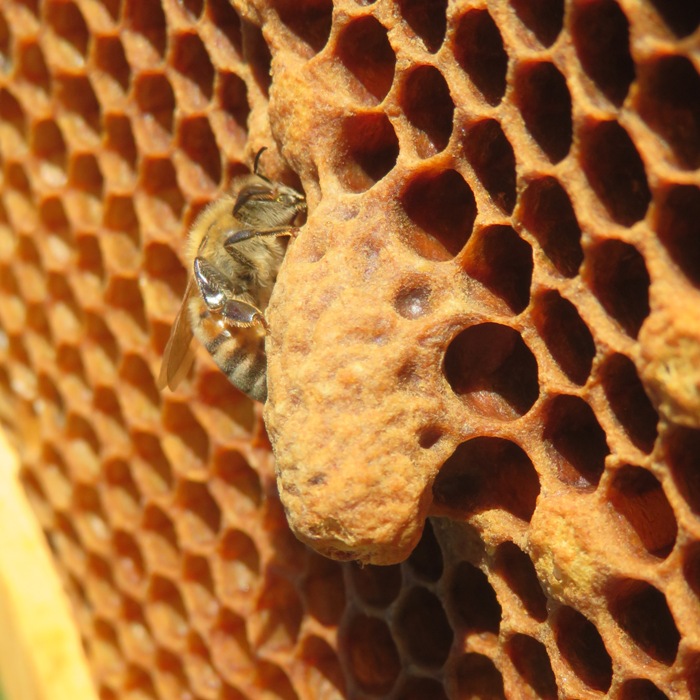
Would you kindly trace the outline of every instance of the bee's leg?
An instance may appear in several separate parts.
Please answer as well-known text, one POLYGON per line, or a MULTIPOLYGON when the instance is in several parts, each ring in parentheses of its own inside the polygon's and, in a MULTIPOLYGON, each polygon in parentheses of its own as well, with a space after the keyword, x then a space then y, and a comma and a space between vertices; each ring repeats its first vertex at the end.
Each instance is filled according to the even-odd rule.
POLYGON ((199 289, 200 294, 209 308, 214 311, 219 310, 226 301, 227 289, 227 283, 226 279, 219 270, 205 259, 201 257, 197 257, 194 262, 193 271, 195 280, 199 289))
POLYGON ((228 299, 219 311, 224 317, 236 326, 247 327, 260 323, 267 334, 269 331, 269 327, 262 311, 249 303, 236 299, 228 299))
POLYGON ((224 241, 223 246, 227 251, 237 244, 243 241, 262 236, 282 236, 287 235, 293 237, 297 235, 299 228, 297 227, 284 226, 267 229, 244 229, 234 231, 227 235, 224 241))

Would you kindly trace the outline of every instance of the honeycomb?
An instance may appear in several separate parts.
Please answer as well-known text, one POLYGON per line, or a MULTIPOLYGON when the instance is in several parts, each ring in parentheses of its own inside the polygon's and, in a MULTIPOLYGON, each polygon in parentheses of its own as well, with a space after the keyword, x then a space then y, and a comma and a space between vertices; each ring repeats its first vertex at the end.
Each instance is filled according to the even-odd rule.
POLYGON ((623 700, 700 697, 700 39, 700 5, 682 0, 233 0, 3 0, 0 11, 0 419, 19 450, 22 479, 63 578, 101 700, 291 698, 607 698, 623 700), (181 390, 160 395, 155 384, 163 349, 187 282, 183 258, 187 227, 264 146, 266 175, 304 189, 309 202, 309 222, 289 249, 270 307, 268 437, 261 408, 236 392, 203 351, 181 390), (387 563, 381 567, 325 558, 294 537, 286 516, 299 537, 333 557, 387 563))

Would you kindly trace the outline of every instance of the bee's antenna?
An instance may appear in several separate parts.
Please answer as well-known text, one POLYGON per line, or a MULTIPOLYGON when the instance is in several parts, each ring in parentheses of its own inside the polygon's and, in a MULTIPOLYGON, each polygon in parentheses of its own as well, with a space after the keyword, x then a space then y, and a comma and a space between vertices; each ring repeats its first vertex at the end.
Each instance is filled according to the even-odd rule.
POLYGON ((254 174, 267 182, 271 184, 271 182, 268 178, 261 174, 258 170, 259 163, 262 155, 268 148, 263 146, 264 147, 260 148, 255 157, 253 170, 254 174))

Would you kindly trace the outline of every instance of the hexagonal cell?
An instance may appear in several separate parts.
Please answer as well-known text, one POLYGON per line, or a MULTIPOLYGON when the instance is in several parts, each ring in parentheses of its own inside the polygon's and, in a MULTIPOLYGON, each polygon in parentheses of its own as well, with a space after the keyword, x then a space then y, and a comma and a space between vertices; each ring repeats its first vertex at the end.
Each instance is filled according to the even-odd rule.
POLYGON ((516 201, 516 173, 514 152, 497 119, 485 119, 468 126, 465 130, 462 142, 463 153, 489 195, 494 205, 508 214, 512 214, 516 201))
POLYGON ((138 541, 130 534, 124 531, 115 531, 112 536, 112 552, 115 569, 115 576, 119 586, 124 587, 128 590, 139 590, 145 580, 145 562, 138 541))
POLYGON ((549 402, 545 414, 545 423, 543 431, 543 439, 549 448, 553 466, 556 470, 556 475, 561 481, 578 489, 591 490, 596 487, 605 468, 605 458, 610 451, 607 444, 606 436, 589 405, 577 396, 559 395, 549 402))
POLYGON ((166 76, 158 73, 138 75, 134 82, 134 97, 138 108, 143 118, 136 125, 137 133, 141 135, 142 147, 148 150, 160 151, 167 147, 173 131, 175 104, 175 94, 166 76))
POLYGON ((110 622, 97 617, 93 622, 90 634, 91 638, 90 661, 96 667, 98 674, 107 676, 111 674, 118 675, 123 672, 124 662, 124 653, 120 646, 116 630, 110 622))
MULTIPOLYGON (((615 222, 624 226, 631 226, 645 216, 651 197, 643 162, 633 142, 625 130, 615 121, 594 122, 582 129, 580 133, 580 158, 583 169, 592 188, 609 215, 615 222)), ((609 64, 610 58, 606 56, 605 63, 609 64)))
POLYGON ((180 556, 180 548, 176 531, 171 518, 160 508, 154 505, 147 505, 143 513, 141 524, 144 550, 150 569, 156 571, 178 572, 179 568, 180 556))
POLYGON ((399 655, 390 631, 383 619, 356 613, 345 627, 345 638, 344 645, 347 649, 349 669, 352 673, 354 679, 363 691, 376 695, 387 696, 393 688, 401 669, 399 655))
MULTIPOLYGON (((210 21, 216 36, 222 40, 238 56, 242 56, 242 38, 241 19, 233 6, 225 0, 209 0, 206 4, 206 17, 210 21)), ((210 42, 208 48, 211 50, 220 42, 210 42)))
POLYGON ((181 656, 193 692, 198 693, 204 698, 218 700, 218 691, 221 684, 221 679, 213 666, 208 647, 196 632, 190 631, 185 652, 181 656))
POLYGON ((42 49, 39 45, 32 42, 28 42, 18 47, 18 54, 16 59, 17 65, 17 77, 19 82, 27 82, 33 89, 34 95, 39 98, 43 97, 47 97, 53 92, 53 79, 46 62, 42 49))
POLYGON ((0 91, 0 141, 5 157, 9 157, 13 154, 20 156, 26 152, 26 144, 28 137, 28 127, 26 114, 19 102, 11 92, 2 87, 0 91))
POLYGON ((398 6, 400 14, 412 32, 421 39, 426 49, 431 53, 436 53, 440 48, 444 40, 447 24, 447 0, 407 0, 399 0, 398 6))
POLYGON ((211 495, 206 484, 186 480, 182 480, 176 491, 174 506, 177 512, 176 519, 180 535, 180 539, 186 546, 195 550, 211 545, 216 541, 221 525, 222 514, 216 502, 211 495))
POLYGON ((111 516, 120 518, 123 523, 132 523, 138 521, 142 508, 142 498, 139 490, 132 476, 129 463, 121 459, 109 459, 103 463, 104 479, 106 487, 105 497, 111 516))
POLYGON ((621 686, 619 694, 619 700, 669 700, 667 695, 662 692, 650 681, 646 679, 632 679, 624 682, 621 686))
POLYGON ((133 463, 133 474, 141 492, 146 496, 161 496, 170 492, 173 486, 174 479, 172 468, 157 437, 148 432, 135 430, 130 433, 135 452, 133 463))
POLYGON ((640 115, 659 135, 670 147, 675 163, 682 168, 691 170, 700 167, 700 76, 688 58, 681 56, 664 56, 653 61, 643 63, 638 66, 639 77, 638 81, 639 87, 635 99, 640 115))
POLYGON ((125 27, 124 37, 131 64, 157 65, 165 56, 167 45, 167 31, 165 15, 161 3, 157 0, 125 0, 122 10, 122 21, 125 27))
POLYGON ((94 147, 100 142, 102 131, 102 110, 88 77, 76 75, 62 75, 55 78, 55 88, 54 93, 70 118, 62 120, 62 124, 66 130, 70 129, 66 136, 73 143, 86 143, 94 147))
POLYGON ((455 105, 450 94, 449 88, 442 74, 434 66, 425 65, 414 68, 402 75, 399 99, 404 114, 415 131, 412 141, 420 157, 426 158, 445 149, 449 141, 452 130, 455 105))
POLYGON ((90 33, 82 14, 78 7, 72 2, 62 2, 48 4, 45 9, 44 18, 54 41, 47 42, 52 48, 54 59, 60 56, 61 63, 66 67, 76 69, 84 66, 90 39, 90 33))
POLYGON ((207 51, 200 37, 193 33, 184 33, 173 36, 170 52, 170 63, 175 72, 184 79, 183 88, 187 91, 180 95, 179 102, 185 104, 192 110, 204 108, 212 98, 215 72, 207 51))
POLYGON ((148 323, 138 277, 111 277, 104 294, 104 300, 114 311, 122 312, 118 314, 113 313, 112 328, 118 328, 124 337, 125 343, 140 343, 143 339, 143 335, 148 334, 148 323))
MULTIPOLYGON (((687 583, 696 596, 700 598, 700 543, 696 542, 688 546, 684 553, 683 574, 687 583)), ((700 676, 698 680, 700 683, 700 676)))
POLYGON ((125 595, 122 599, 122 604, 120 617, 119 632, 121 644, 124 649, 127 658, 151 658, 155 650, 155 646, 150 626, 144 615, 144 610, 139 602, 125 595))
POLYGON ((332 0, 313 0, 301 4, 291 0, 276 3, 276 9, 282 22, 309 48, 301 52, 308 58, 321 51, 327 42, 331 31, 333 7, 332 0))
POLYGON ((555 678, 546 649, 542 643, 524 634, 515 634, 506 642, 506 650, 513 664, 525 683, 535 692, 537 698, 544 700, 555 700, 559 696, 555 678))
POLYGON ((69 413, 66 422, 66 438, 67 442, 64 446, 64 455, 70 467, 72 478, 83 476, 90 482, 100 472, 100 462, 99 457, 101 446, 96 434, 89 422, 84 418, 74 413, 69 413))
POLYGON ((87 277, 94 277, 100 284, 104 282, 105 276, 105 270, 102 255, 97 237, 90 235, 85 236, 79 236, 76 238, 77 260, 78 269, 87 277))
POLYGON ((338 626, 345 608, 346 598, 343 571, 340 564, 319 555, 314 555, 309 557, 308 567, 303 580, 301 593, 305 603, 306 613, 312 616, 322 624, 326 626, 338 626))
POLYGON ((610 611, 617 624, 626 632, 632 642, 651 658, 668 666, 675 660, 680 640, 679 633, 663 593, 643 580, 621 579, 612 582, 607 592, 607 600, 610 611))
POLYGON ((700 238, 697 234, 696 222, 700 219, 700 189, 690 185, 677 185, 666 188, 655 200, 654 224, 659 238, 673 260, 694 285, 700 287, 700 238))
POLYGON ((114 97, 124 97, 129 91, 132 74, 121 40, 118 36, 104 36, 96 35, 93 39, 94 43, 93 56, 94 65, 100 71, 101 75, 109 79, 109 83, 115 91, 114 97))
POLYGON ((221 151, 218 146, 207 117, 203 117, 181 119, 177 132, 177 142, 182 152, 187 157, 179 163, 182 174, 182 181, 187 183, 189 189, 207 192, 215 190, 220 185, 222 174, 222 166, 221 151))
POLYGON ((67 147, 61 131, 54 120, 42 120, 34 123, 30 139, 30 146, 35 156, 41 161, 40 168, 41 178, 49 185, 55 187, 64 185, 67 179, 67 147))
POLYGON ((94 377, 102 381, 107 381, 115 374, 116 366, 120 356, 120 349, 114 336, 108 328, 104 320, 96 314, 91 312, 85 312, 85 332, 83 348, 83 358, 87 371, 94 383, 94 377))
POLYGON ((433 492, 436 504, 451 511, 459 511, 460 518, 489 509, 502 509, 523 520, 529 521, 533 515, 540 488, 539 479, 530 459, 520 447, 509 441, 500 438, 478 437, 461 444, 441 468, 433 486, 433 492), (518 483, 518 490, 512 489, 508 485, 518 483))
POLYGON ((439 669, 447 660, 454 636, 439 598, 425 588, 415 587, 402 599, 400 608, 393 618, 394 634, 409 655, 412 662, 421 667, 439 669))
POLYGON ((103 168, 109 180, 116 183, 131 184, 136 175, 138 160, 138 151, 131 126, 130 118, 122 115, 106 114, 104 122, 104 149, 101 155, 102 161, 108 163, 109 167, 103 168))
POLYGON ((14 55, 14 38, 4 14, 0 13, 0 72, 5 72, 9 68, 11 61, 10 57, 14 55))
POLYGON ((183 402, 177 402, 166 399, 163 410, 162 419, 164 429, 172 435, 173 446, 177 445, 178 454, 183 457, 177 464, 185 473, 194 472, 200 472, 203 466, 208 464, 210 448, 210 440, 206 431, 195 417, 190 408, 183 402))
POLYGON ((187 633, 189 625, 186 611, 180 591, 173 581, 161 576, 153 576, 149 584, 145 609, 145 614, 153 629, 155 636, 165 644, 171 644, 179 646, 187 633))
POLYGON ((599 90, 617 107, 622 104, 635 77, 635 66, 630 54, 629 41, 629 24, 625 15, 619 5, 613 0, 596 0, 575 6, 571 19, 571 35, 583 68, 599 90))
POLYGON ((635 446, 648 454, 652 451, 658 432, 657 425, 659 417, 646 394, 637 373, 634 363, 624 355, 614 354, 605 361, 600 370, 600 376, 604 391, 615 416, 629 438, 635 446))
POLYGON ((582 273, 584 279, 591 287, 596 296, 609 315, 614 318, 628 335, 636 339, 642 323, 649 314, 649 295, 650 277, 643 257, 634 246, 615 239, 608 239, 586 251, 587 260, 582 273))
POLYGON ((511 227, 497 225, 482 228, 472 236, 462 259, 462 267, 468 275, 482 283, 489 290, 504 301, 510 311, 517 314, 525 310, 529 303, 533 267, 532 250, 529 244, 519 237, 511 227))
POLYGON ((52 445, 43 444, 41 454, 41 486, 37 492, 42 499, 46 493, 52 506, 58 510, 67 511, 71 503, 73 488, 68 469, 62 456, 52 445))
POLYGON ((364 192, 381 180, 392 170, 396 163, 399 151, 398 140, 394 129, 384 112, 360 112, 346 118, 342 125, 342 140, 348 150, 342 149, 342 158, 336 159, 336 172, 343 186, 351 192, 364 192))
POLYGON ((260 555, 254 542, 245 532, 238 530, 228 530, 221 539, 219 547, 219 557, 215 561, 215 578, 218 595, 224 601, 230 601, 234 603, 239 600, 241 595, 245 596, 256 589, 260 573, 260 555))
MULTIPOLYGON (((459 658, 455 666, 454 671, 460 698, 478 698, 482 700, 506 700, 502 676, 492 660, 486 656, 476 653, 468 653, 459 658)), ((431 695, 422 697, 434 697, 431 695)))
POLYGON ((138 665, 130 664, 127 667, 123 683, 122 691, 130 698, 134 698, 138 700, 157 700, 157 696, 151 676, 149 671, 138 665))
POLYGON ((247 637, 245 620, 227 608, 222 608, 217 618, 216 624, 212 628, 209 634, 208 645, 218 676, 228 680, 235 680, 236 675, 230 671, 239 668, 248 668, 250 663, 251 655, 250 645, 247 637))
POLYGON ((212 472, 209 482, 210 491, 223 510, 238 513, 245 517, 250 516, 260 505, 263 499, 262 486, 257 472, 250 466, 241 453, 235 450, 221 450, 215 454, 212 472))
POLYGON ((336 53, 341 63, 348 71, 347 87, 352 93, 354 97, 363 103, 371 105, 380 103, 385 98, 391 87, 393 81, 396 58, 387 36, 387 30, 372 15, 351 20, 340 32, 337 41, 336 53))
POLYGON ((700 431, 681 427, 675 427, 667 433, 665 442, 667 457, 673 478, 680 493, 684 498, 695 515, 700 514, 700 431))
POLYGON ((437 261, 448 260, 459 252, 469 240, 476 215, 476 204, 474 195, 461 174, 454 170, 437 171, 431 168, 414 173, 400 195, 400 203, 406 214, 420 230, 405 238, 404 241, 423 257, 437 261))
POLYGON ((228 115, 227 124, 227 130, 230 139, 234 134, 240 142, 244 142, 247 132, 250 109, 248 98, 247 86, 241 77, 232 72, 219 72, 217 76, 216 87, 217 98, 222 110, 228 115))
POLYGON ((564 0, 511 0, 511 4, 521 22, 530 29, 541 44, 548 46, 554 43, 562 29, 564 17, 564 0))
POLYGON ((349 574, 354 592, 364 604, 379 608, 387 608, 398 597, 402 584, 401 567, 397 565, 387 566, 369 566, 361 567, 352 563, 349 567, 349 574))
POLYGON ((262 587, 256 600, 255 610, 248 619, 247 628, 251 644, 263 653, 280 652, 290 653, 299 638, 301 625, 304 615, 304 609, 294 584, 281 575, 266 573, 262 583, 262 587))
POLYGON ((68 176, 69 185, 72 189, 67 199, 69 204, 72 219, 77 225, 94 226, 99 226, 101 220, 104 179, 96 157, 90 153, 79 153, 72 156, 69 163, 68 176))
POLYGON ((91 605, 105 615, 109 617, 118 611, 120 604, 120 595, 114 582, 110 563, 94 554, 89 554, 87 564, 84 583, 91 605))
POLYGON ((557 612, 554 622, 554 633, 559 648, 565 660, 579 678, 590 687, 596 690, 607 692, 612 682, 612 660, 596 627, 578 611, 563 605, 557 612))
POLYGON ((104 206, 103 226, 106 230, 104 235, 100 237, 100 245, 104 249, 109 267, 113 270, 122 270, 137 269, 141 263, 141 247, 140 224, 132 197, 108 194, 104 206))
POLYGON ((684 0, 650 0, 653 5, 671 31, 679 38, 687 37, 694 32, 700 24, 700 7, 693 3, 689 3, 684 0))
POLYGON ((140 183, 149 198, 148 205, 148 213, 151 225, 159 224, 159 230, 170 228, 176 228, 180 231, 185 204, 185 200, 178 184, 176 172, 173 164, 170 159, 158 158, 150 159, 144 159, 142 165, 140 183))
POLYGON ((488 12, 484 10, 473 10, 465 13, 457 22, 454 38, 453 52, 457 61, 490 105, 497 105, 502 100, 506 89, 506 76, 508 64, 508 56, 505 51, 500 31, 488 12))
POLYGON ((502 610, 495 593, 486 576, 482 571, 468 562, 462 561, 457 566, 452 575, 449 594, 450 607, 458 624, 466 629, 466 633, 482 635, 489 633, 498 635, 502 616, 502 610))
POLYGON ((518 597, 526 611, 539 622, 547 620, 547 598, 544 593, 532 561, 528 555, 512 542, 504 542, 497 547, 495 560, 494 570, 508 585, 518 597))
POLYGON ((155 667, 151 667, 151 671, 154 675, 155 685, 158 691, 157 697, 182 698, 191 695, 189 691, 189 684, 185 675, 179 656, 165 650, 159 649, 156 656, 155 663, 155 667))
POLYGON ((193 618, 200 624, 204 624, 208 621, 213 622, 219 607, 209 561, 205 557, 186 554, 183 560, 182 576, 181 580, 184 588, 184 594, 188 609, 193 618))
POLYGON ((435 536, 431 521, 427 520, 420 540, 406 562, 406 564, 416 576, 430 582, 435 582, 441 578, 443 571, 443 558, 440 546, 435 536))
POLYGON ((492 323, 483 323, 466 328, 451 341, 446 351, 444 361, 444 374, 452 389, 470 409, 481 415, 498 420, 513 420, 527 413, 538 398, 539 393, 537 361, 518 332, 508 326, 492 323))
POLYGON ((630 535, 641 544, 648 553, 660 558, 668 557, 675 543, 678 528, 673 510, 659 482, 652 473, 639 467, 627 465, 616 470, 610 486, 609 503, 622 517, 631 530, 630 535))
POLYGON ((528 131, 551 162, 556 163, 566 157, 572 144, 572 102, 565 78, 551 62, 532 61, 518 64, 515 77, 515 98, 528 131))
POLYGON ((535 299, 532 312, 534 323, 546 344, 550 353, 558 366, 571 381, 581 386, 585 384, 590 374, 596 352, 596 348, 592 335, 573 304, 564 298, 555 289, 540 293, 535 299))

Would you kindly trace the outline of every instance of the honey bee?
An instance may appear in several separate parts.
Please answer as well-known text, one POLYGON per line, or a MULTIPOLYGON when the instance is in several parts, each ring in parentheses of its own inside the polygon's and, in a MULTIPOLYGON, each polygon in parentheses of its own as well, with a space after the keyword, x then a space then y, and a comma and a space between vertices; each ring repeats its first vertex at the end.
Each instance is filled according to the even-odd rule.
POLYGON ((159 390, 167 386, 173 390, 187 374, 194 358, 193 336, 205 347, 218 366, 238 389, 253 399, 263 402, 267 399, 265 337, 269 329, 264 315, 286 248, 281 236, 295 236, 298 229, 293 225, 298 216, 307 210, 304 196, 288 186, 274 182, 257 172, 262 148, 256 156, 252 175, 241 177, 234 185, 233 191, 210 204, 197 218, 190 231, 187 250, 189 273, 185 294, 165 348, 158 383, 159 390))

